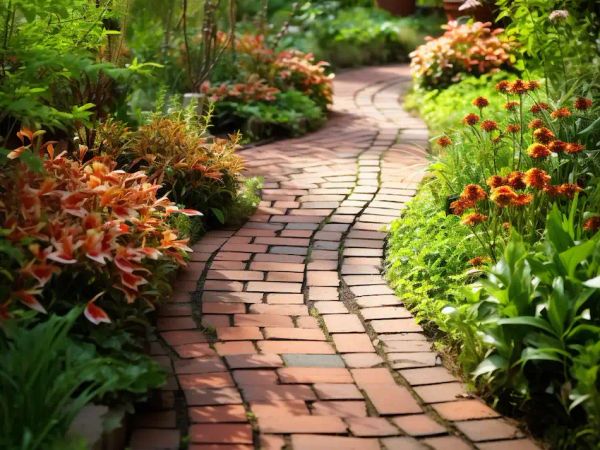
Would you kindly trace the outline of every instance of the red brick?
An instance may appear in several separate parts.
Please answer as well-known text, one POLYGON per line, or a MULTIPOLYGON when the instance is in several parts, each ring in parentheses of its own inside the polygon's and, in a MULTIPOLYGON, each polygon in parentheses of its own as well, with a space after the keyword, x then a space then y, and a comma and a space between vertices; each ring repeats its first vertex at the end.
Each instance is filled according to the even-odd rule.
POLYGON ((263 280, 264 276, 263 272, 252 271, 248 270, 216 270, 210 269, 207 274, 207 279, 212 280, 227 280, 242 281, 263 280))
POLYGON ((410 318, 411 319, 398 319, 378 320, 374 320, 370 321, 370 324, 377 333, 389 333, 412 332, 419 333, 423 331, 419 324, 416 323, 414 319, 410 318))
POLYGON ((270 400, 267 402, 262 403, 258 402, 250 402, 250 408, 253 414, 257 417, 288 416, 309 415, 310 413, 304 401, 302 400, 270 400))
POLYGON ((364 333, 359 334, 355 333, 345 334, 341 333, 333 335, 333 341, 339 353, 369 352, 375 352, 375 350, 368 335, 364 333))
POLYGON ((294 416, 292 421, 289 417, 283 416, 278 416, 258 417, 258 426, 262 433, 277 433, 281 434, 300 433, 344 433, 346 430, 346 426, 339 417, 329 416, 316 416, 306 415, 304 416, 294 416))
POLYGON ((201 321, 203 326, 216 328, 219 327, 227 327, 231 325, 230 321, 230 317, 228 315, 208 314, 204 314, 201 321))
POLYGON ((247 287, 247 291, 252 292, 282 293, 297 293, 301 292, 302 285, 299 283, 270 282, 249 282, 247 287))
POLYGON ((237 384, 241 386, 244 385, 273 385, 277 384, 278 378, 277 373, 273 370, 258 370, 237 370, 233 371, 233 376, 237 384))
POLYGON ((305 264, 295 263, 271 262, 252 262, 250 268, 253 270, 264 271, 291 272, 302 273, 304 272, 305 264))
POLYGON ((238 292, 222 292, 210 291, 204 290, 202 297, 202 302, 235 303, 261 303, 263 295, 260 293, 238 292))
POLYGON ((479 450, 540 450, 543 448, 541 446, 537 446, 535 443, 528 439, 518 439, 516 440, 511 440, 494 442, 482 443, 478 444, 477 446, 479 450))
POLYGON ((482 441, 506 439, 512 439, 525 436, 517 427, 503 419, 485 419, 483 420, 473 420, 455 423, 456 427, 471 440, 477 442, 482 441))
POLYGON ((247 326, 270 327, 293 327, 293 322, 290 316, 261 313, 263 314, 240 314, 234 316, 234 322, 236 326, 247 326))
POLYGON ((267 281, 282 282, 297 282, 302 283, 304 278, 304 273, 282 272, 269 272, 267 275, 267 281))
POLYGON ((320 400, 352 400, 363 399, 363 396, 354 384, 321 383, 317 383, 313 386, 320 400))
POLYGON ((331 271, 307 271, 307 286, 326 286, 337 287, 340 281, 337 272, 331 271))
POLYGON ((304 304, 304 296, 301 294, 267 294, 267 303, 277 305, 300 304, 304 304))
POLYGON ((339 301, 339 296, 338 289, 331 287, 316 287, 314 286, 309 288, 309 299, 313 301, 328 301, 332 300, 339 301))
POLYGON ((187 344, 174 347, 174 349, 180 357, 185 358, 198 358, 215 356, 216 355, 214 350, 210 348, 208 344, 198 343, 200 344, 187 344))
POLYGON ((361 309, 361 314, 365 320, 382 319, 408 318, 411 317, 411 313, 405 308, 396 306, 391 306, 385 307, 367 308, 361 309))
POLYGON ((274 368, 284 366, 280 356, 275 354, 241 354, 239 355, 229 355, 225 356, 228 366, 233 369, 260 368, 274 368))
POLYGON ((234 341, 230 342, 220 342, 215 344, 215 349, 218 354, 223 356, 228 355, 249 354, 256 353, 256 350, 252 342, 242 341, 234 341))
POLYGON ((257 237, 254 242, 258 244, 275 245, 291 246, 308 247, 309 245, 309 239, 302 238, 278 237, 257 237))
POLYGON ((500 416, 499 414, 479 400, 463 400, 446 403, 432 404, 433 408, 444 418, 451 421, 456 421, 487 418, 500 416))
POLYGON ((330 333, 342 333, 355 332, 364 333, 364 328, 358 317, 352 314, 331 314, 323 316, 323 319, 327 328, 330 333))
POLYGON ((342 356, 347 366, 351 368, 370 368, 382 364, 384 361, 378 354, 374 353, 347 353, 342 356))
POLYGON ((246 309, 244 304, 232 303, 202 303, 202 312, 205 314, 227 314, 244 313, 246 309))
POLYGON ((244 269, 246 265, 244 261, 236 261, 218 260, 214 260, 211 265, 211 269, 218 270, 240 270, 244 269))
POLYGON ((453 401, 459 398, 463 398, 468 396, 464 387, 461 383, 455 382, 450 383, 436 384, 431 385, 417 386, 413 388, 417 394, 426 403, 436 403, 440 402, 453 401))
POLYGON ((271 327, 264 330, 265 338, 271 340, 275 339, 288 340, 302 340, 321 341, 325 341, 326 337, 320 329, 291 328, 271 327))
POLYGON ((311 329, 319 329, 320 331, 320 327, 319 323, 315 317, 307 316, 301 316, 296 319, 296 325, 298 328, 311 329))
POLYGON ((351 418, 347 418, 346 421, 352 434, 358 437, 394 436, 400 434, 398 430, 385 419, 376 417, 355 417, 351 418))
MULTIPOLYGON (((381 439, 381 441, 385 446, 386 450, 430 450, 430 449, 415 439, 411 437, 390 437, 381 439)), ((447 450, 455 450, 451 448, 446 449, 447 450)))
POLYGON ((349 417, 367 417, 366 405, 366 401, 319 401, 312 404, 312 411, 313 415, 326 416, 349 417))
POLYGON ((457 379, 444 367, 433 367, 431 368, 422 368, 401 370, 400 373, 411 385, 415 386, 438 383, 444 383, 454 381, 457 379))
POLYGON ((274 435, 261 435, 260 438, 260 450, 282 450, 285 446, 285 441, 282 436, 274 435))
POLYGON ((327 271, 336 270, 338 266, 337 260, 312 260, 307 266, 308 271, 318 271, 322 270, 327 271))
POLYGON ((335 449, 352 450, 380 450, 380 447, 376 439, 366 439, 350 437, 332 436, 324 436, 305 434, 296 434, 292 436, 292 445, 294 450, 331 450, 335 449))
POLYGON ((202 332, 195 330, 191 330, 189 331, 169 331, 160 333, 161 336, 169 345, 174 346, 185 344, 196 343, 203 343, 207 342, 206 336, 202 332))
POLYGON ((174 360, 174 367, 175 373, 180 374, 203 373, 223 372, 227 369, 218 356, 213 358, 200 358, 184 360, 174 360))
POLYGON ((246 424, 222 424, 213 423, 209 424, 198 424, 190 426, 190 441, 194 443, 212 443, 235 444, 252 444, 253 440, 251 426, 246 424))
POLYGON ((284 354, 289 353, 312 354, 335 354, 335 352, 329 343, 325 342, 303 341, 259 341, 258 346, 261 351, 265 353, 269 353, 284 354))
POLYGON ((435 437, 424 439, 422 442, 428 445, 432 448, 436 450, 445 450, 449 449, 456 450, 470 450, 473 448, 461 439, 455 436, 443 436, 441 437, 435 437))
POLYGON ((224 341, 260 340, 264 338, 258 327, 250 326, 237 326, 235 327, 220 327, 216 328, 217 336, 219 340, 224 341))
POLYGON ((352 383, 352 378, 349 371, 343 368, 330 368, 308 367, 287 367, 278 369, 277 372, 282 383, 352 383))
POLYGON ((224 372, 222 373, 196 374, 182 374, 178 376, 179 383, 181 384, 182 389, 203 388, 215 388, 230 387, 234 386, 233 380, 228 372, 224 372))
POLYGON ((158 315, 162 317, 173 316, 191 316, 192 312, 191 304, 176 304, 170 303, 172 304, 167 304, 161 305, 158 309, 158 315))
POLYGON ((238 404, 236 405, 228 405, 212 406, 194 407, 188 408, 188 416, 193 423, 209 423, 240 422, 244 423, 248 421, 246 412, 242 404, 238 404))
POLYGON ((316 400, 316 397, 313 391, 306 385, 276 385, 272 386, 258 385, 246 385, 241 387, 242 394, 245 400, 249 402, 262 402, 278 400, 308 400, 306 401, 316 400))
POLYGON ((217 291, 222 291, 241 292, 243 289, 243 283, 236 281, 211 280, 206 280, 204 286, 204 290, 217 291))
POLYGON ((316 301, 313 305, 318 311, 320 315, 327 314, 345 314, 349 312, 346 306, 340 301, 316 301))
POLYGON ((229 387, 225 388, 215 389, 193 388, 195 389, 187 389, 183 391, 188 405, 193 406, 222 405, 231 404, 241 404, 242 402, 240 395, 237 389, 229 387))
POLYGON ((442 425, 435 421, 425 414, 417 414, 415 415, 410 415, 392 418, 392 422, 394 423, 403 431, 408 435, 417 437, 420 436, 425 436, 446 433, 446 428, 442 425))
POLYGON ((351 370, 353 376, 355 380, 357 385, 362 388, 364 386, 370 384, 380 384, 395 385, 396 383, 389 371, 385 368, 370 368, 366 369, 355 369, 351 370))
POLYGON ((304 316, 309 314, 308 307, 305 305, 282 305, 260 304, 254 304, 250 306, 250 312, 260 314, 268 314, 290 316, 304 316))

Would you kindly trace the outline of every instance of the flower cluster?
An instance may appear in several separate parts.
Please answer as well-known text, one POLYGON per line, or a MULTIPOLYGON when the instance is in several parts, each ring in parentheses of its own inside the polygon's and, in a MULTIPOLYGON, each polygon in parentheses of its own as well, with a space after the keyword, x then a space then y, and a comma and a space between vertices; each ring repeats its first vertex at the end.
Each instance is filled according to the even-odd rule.
POLYGON ((156 197, 160 186, 149 182, 146 174, 142 172, 128 173, 115 169, 115 163, 107 158, 93 158, 83 163, 88 148, 81 147, 78 160, 70 159, 63 153, 55 155, 53 143, 41 143, 41 134, 22 129, 19 135, 23 145, 8 155, 13 161, 9 169, 0 173, 0 185, 4 188, 0 198, 2 226, 7 230, 6 238, 15 248, 19 248, 25 257, 15 274, 8 299, 4 299, 4 309, 16 300, 37 311, 46 312, 46 308, 40 300, 45 287, 54 277, 59 277, 65 271, 84 274, 91 280, 104 280, 93 285, 98 288, 92 300, 87 299, 86 317, 94 322, 111 320, 96 303, 103 290, 119 291, 129 304, 139 299, 149 301, 153 298, 150 279, 152 266, 162 262, 177 266, 185 264, 184 254, 189 251, 187 240, 179 239, 175 231, 168 226, 166 220, 170 214, 181 212, 191 215, 200 215, 198 211, 180 209, 165 197, 156 197), (23 152, 38 149, 43 154, 43 172, 35 171, 19 160, 23 152))
POLYGON ((503 66, 510 65, 510 61, 513 44, 507 39, 502 37, 503 29, 491 30, 491 23, 476 22, 472 24, 459 24, 455 20, 441 27, 446 30, 442 36, 434 39, 429 37, 426 42, 410 54, 411 60, 411 71, 417 82, 424 87, 442 87, 458 81, 463 74, 479 75, 497 70, 503 66))
POLYGON ((260 101, 265 101, 270 102, 275 100, 277 95, 281 90, 268 84, 266 80, 260 78, 257 74, 253 74, 243 83, 223 83, 213 86, 209 81, 205 81, 200 87, 200 92, 207 95, 211 101, 237 101, 241 102, 260 101))

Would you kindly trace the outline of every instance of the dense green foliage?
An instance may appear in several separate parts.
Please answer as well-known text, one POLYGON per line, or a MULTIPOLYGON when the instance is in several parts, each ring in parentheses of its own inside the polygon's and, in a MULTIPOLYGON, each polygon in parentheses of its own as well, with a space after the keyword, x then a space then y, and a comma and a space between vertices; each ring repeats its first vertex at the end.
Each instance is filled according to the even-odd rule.
POLYGON ((600 332, 599 290, 600 168, 599 162, 600 128, 599 112, 600 88, 595 67, 600 59, 597 46, 598 20, 591 1, 508 1, 500 3, 507 38, 517 41, 514 71, 480 76, 463 77, 444 89, 425 90, 417 88, 407 97, 407 107, 421 114, 432 132, 436 159, 431 168, 433 179, 422 188, 435 193, 431 202, 413 202, 402 218, 393 224, 388 257, 390 280, 420 318, 446 342, 461 350, 455 353, 466 379, 503 411, 525 417, 532 430, 549 442, 553 449, 597 449, 600 408, 598 341, 600 332), (440 243, 442 260, 451 262, 452 270, 441 271, 437 257, 427 268, 415 255, 429 256, 430 243, 419 235, 425 228, 431 242, 440 243), (402 257, 424 270, 414 272, 401 265, 402 257), (465 270, 465 261, 470 258, 475 267, 465 270), (436 289, 441 273, 444 277, 444 287, 436 289), (457 218, 445 215, 452 212, 462 216, 462 226, 457 218))

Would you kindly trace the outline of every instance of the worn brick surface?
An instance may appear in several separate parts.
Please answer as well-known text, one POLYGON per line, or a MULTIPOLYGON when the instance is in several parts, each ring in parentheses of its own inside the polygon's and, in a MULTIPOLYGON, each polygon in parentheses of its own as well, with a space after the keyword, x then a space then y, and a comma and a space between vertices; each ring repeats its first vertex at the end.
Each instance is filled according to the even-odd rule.
POLYGON ((322 129, 298 139, 278 141, 240 151, 248 175, 265 177, 259 208, 240 229, 209 231, 193 248, 189 266, 178 274, 171 301, 157 309, 159 339, 151 344, 151 356, 169 372, 168 381, 152 403, 159 411, 142 413, 135 419, 129 447, 133 449, 176 449, 186 445, 191 450, 283 450, 315 450, 436 449, 529 450, 537 448, 513 423, 502 418, 487 405, 466 393, 462 384, 443 366, 423 331, 382 276, 386 226, 397 217, 413 195, 427 169, 427 129, 421 121, 404 112, 397 98, 409 86, 410 76, 406 65, 344 71, 336 77, 333 115, 322 129))

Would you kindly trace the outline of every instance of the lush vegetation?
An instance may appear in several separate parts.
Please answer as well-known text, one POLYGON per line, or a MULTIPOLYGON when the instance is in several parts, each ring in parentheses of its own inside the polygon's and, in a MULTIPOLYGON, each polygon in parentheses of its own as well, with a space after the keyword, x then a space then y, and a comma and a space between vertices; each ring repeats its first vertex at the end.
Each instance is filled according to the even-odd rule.
MULTIPOLYGON (((598 340, 600 336, 600 264, 600 202, 598 146, 600 142, 598 78, 593 69, 600 59, 594 39, 598 32, 598 21, 590 2, 536 1, 498 1, 505 31, 491 33, 502 57, 504 70, 494 73, 454 63, 445 70, 451 44, 449 35, 431 41, 413 53, 414 87, 407 104, 424 117, 432 131, 436 159, 431 167, 432 175, 402 218, 393 225, 388 257, 389 277, 399 293, 455 355, 466 378, 501 410, 525 417, 534 432, 548 440, 554 449, 594 449, 599 441, 598 340)), ((482 51, 489 47, 489 37, 464 36, 458 39, 482 51)), ((481 25, 473 24, 469 34, 481 29, 481 25)), ((470 46, 457 54, 473 54, 470 46)))

